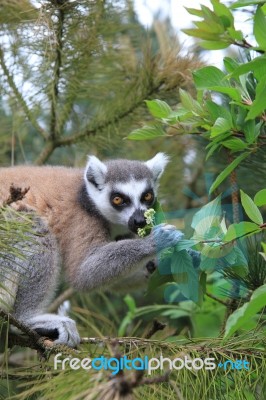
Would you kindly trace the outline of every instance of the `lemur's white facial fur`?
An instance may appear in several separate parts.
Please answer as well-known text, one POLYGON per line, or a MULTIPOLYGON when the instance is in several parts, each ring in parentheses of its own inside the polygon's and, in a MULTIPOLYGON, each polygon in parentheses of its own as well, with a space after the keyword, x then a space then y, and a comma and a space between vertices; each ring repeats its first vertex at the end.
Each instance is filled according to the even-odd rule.
POLYGON ((159 153, 154 157, 146 162, 123 160, 115 160, 104 163, 94 156, 89 156, 88 162, 85 169, 84 178, 87 192, 97 209, 109 222, 127 227, 132 231, 136 233, 137 228, 145 225, 143 213, 154 204, 157 194, 159 179, 163 172, 169 160, 167 156, 163 153, 159 153))

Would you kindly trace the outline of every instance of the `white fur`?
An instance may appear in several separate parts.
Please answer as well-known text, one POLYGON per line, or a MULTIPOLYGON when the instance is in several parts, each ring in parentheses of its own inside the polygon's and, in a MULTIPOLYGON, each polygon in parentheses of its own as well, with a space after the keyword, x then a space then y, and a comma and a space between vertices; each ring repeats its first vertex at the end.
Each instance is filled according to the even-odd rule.
POLYGON ((140 198, 147 186, 147 181, 145 180, 137 181, 132 179, 127 183, 118 182, 112 185, 106 184, 100 192, 94 185, 89 182, 86 183, 87 189, 89 194, 93 200, 97 199, 96 204, 98 209, 105 218, 109 221, 114 224, 122 225, 127 227, 129 219, 133 213, 137 209, 141 209, 146 210, 148 206, 146 206, 140 202, 140 198), (118 192, 126 195, 130 197, 131 202, 129 206, 125 207, 122 211, 118 211, 111 205, 110 200, 110 195, 111 189, 118 192))
POLYGON ((150 170, 152 171, 153 177, 156 183, 161 176, 165 168, 169 161, 169 157, 164 153, 160 152, 161 153, 157 153, 153 158, 149 160, 145 163, 150 170))
POLYGON ((90 174, 94 176, 95 181, 99 187, 100 189, 104 184, 105 180, 105 176, 107 172, 107 168, 105 164, 99 160, 96 156, 92 155, 88 157, 88 161, 85 169, 84 176, 85 182, 87 182, 87 175, 90 174))

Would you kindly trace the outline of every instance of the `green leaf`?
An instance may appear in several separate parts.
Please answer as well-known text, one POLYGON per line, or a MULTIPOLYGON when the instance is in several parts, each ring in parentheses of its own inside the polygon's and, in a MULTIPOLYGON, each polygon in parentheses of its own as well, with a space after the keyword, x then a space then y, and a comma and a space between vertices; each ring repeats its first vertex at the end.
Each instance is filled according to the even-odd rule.
POLYGON ((197 211, 193 217, 191 225, 191 227, 195 230, 199 223, 201 223, 204 219, 208 218, 212 218, 210 220, 210 224, 206 225, 206 229, 209 229, 212 224, 217 217, 220 218, 222 213, 221 206, 221 197, 220 195, 213 200, 205 205, 198 211, 197 211))
POLYGON ((186 91, 182 89, 179 89, 180 99, 182 104, 184 108, 192 112, 194 113, 192 114, 201 115, 203 112, 203 110, 199 103, 186 91))
POLYGON ((227 77, 221 70, 213 66, 204 67, 194 72, 193 75, 194 81, 197 89, 206 90, 211 90, 222 93, 226 94, 234 100, 234 101, 241 102, 241 92, 239 88, 231 87, 227 77))
POLYGON ((210 87, 209 90, 211 90, 228 95, 231 99, 238 103, 240 103, 242 99, 241 91, 240 88, 226 87, 218 86, 214 86, 216 87, 210 87))
POLYGON ((211 0, 215 14, 221 18, 222 17, 222 21, 224 21, 225 27, 234 25, 234 18, 228 7, 221 3, 220 2, 219 0, 211 0), (223 18, 224 17, 226 17, 226 20, 223 18), (227 22, 228 20, 228 24, 227 22))
POLYGON ((239 164, 242 161, 249 156, 250 153, 248 152, 244 152, 244 153, 240 155, 231 162, 218 176, 214 182, 209 190, 210 195, 225 179, 239 164))
POLYGON ((190 240, 182 239, 184 240, 180 240, 176 246, 175 244, 175 250, 177 251, 186 250, 192 247, 196 244, 195 240, 190 240))
POLYGON ((148 108, 151 114, 152 115, 157 118, 167 118, 172 111, 169 105, 165 102, 158 99, 153 99, 155 100, 147 100, 145 101, 148 108))
POLYGON ((136 309, 136 304, 134 298, 130 295, 129 294, 124 297, 124 301, 127 305, 130 312, 134 313, 136 309))
POLYGON ((209 23, 205 21, 194 21, 194 25, 199 29, 202 31, 206 32, 210 32, 213 34, 220 34, 224 33, 225 29, 223 25, 219 23, 213 22, 209 23))
POLYGON ((193 113, 182 107, 180 107, 176 110, 171 112, 166 118, 162 118, 163 122, 170 124, 173 124, 179 121, 186 120, 192 116, 193 116, 193 113))
POLYGON ((263 79, 266 73, 266 56, 264 55, 258 57, 251 61, 247 63, 241 64, 231 73, 231 77, 235 78, 240 76, 241 75, 249 73, 252 70, 254 74, 257 79, 263 79))
POLYGON ((220 221, 222 212, 221 209, 221 199, 219 195, 217 198, 203 206, 193 217, 192 221, 191 226, 195 231, 193 237, 197 240, 206 240, 214 238, 214 233, 212 229, 213 227, 217 228, 218 226, 220 229, 220 221))
POLYGON ((192 257, 188 254, 186 250, 183 250, 178 252, 174 252, 171 262, 171 271, 173 275, 175 282, 177 283, 181 293, 187 298, 195 302, 199 302, 199 295, 200 291, 199 278, 198 272, 193 267, 192 257))
POLYGON ((203 255, 208 258, 216 260, 216 264, 222 258, 226 258, 228 257, 230 263, 233 263, 236 257, 236 255, 233 250, 233 244, 229 244, 226 246, 222 246, 221 248, 221 243, 212 243, 208 244, 204 244, 201 250, 201 255, 203 255))
POLYGON ((221 144, 225 147, 232 150, 233 151, 240 151, 244 150, 247 146, 247 144, 240 139, 238 138, 233 138, 222 142, 221 144))
POLYGON ((129 312, 122 320, 118 330, 118 336, 121 337, 125 336, 127 327, 131 323, 134 318, 129 312))
POLYGON ((230 9, 232 9, 244 7, 251 5, 257 5, 255 4, 265 3, 265 0, 239 0, 234 2, 230 5, 230 9))
POLYGON ((254 142, 256 138, 255 133, 255 120, 251 119, 253 120, 246 121, 244 124, 243 128, 245 136, 246 139, 249 144, 254 142))
POLYGON ((181 31, 190 36, 196 37, 204 40, 217 41, 219 41, 219 35, 214 35, 214 34, 210 32, 206 32, 199 29, 193 28, 189 29, 182 29, 181 31))
POLYGON ((206 255, 201 255, 201 260, 200 267, 199 267, 201 271, 212 271, 216 268, 217 264, 217 258, 211 258, 204 256, 206 255))
POLYGON ((160 314, 163 316, 169 317, 171 319, 175 319, 186 316, 191 316, 191 313, 188 311, 176 308, 177 309, 170 309, 163 312, 160 314))
POLYGON ((230 73, 234 72, 239 65, 237 61, 236 60, 231 58, 232 57, 224 57, 223 61, 224 63, 224 65, 228 73, 230 73))
POLYGON ((165 136, 165 133, 160 125, 152 125, 148 126, 148 125, 142 128, 134 130, 127 136, 127 139, 132 140, 151 140, 156 138, 165 136))
POLYGON ((208 160, 216 150, 220 147, 220 143, 210 143, 211 145, 208 152, 206 156, 206 160, 208 160))
POLYGON ((234 29, 236 28, 230 27, 227 30, 227 31, 232 39, 234 40, 238 40, 239 41, 243 40, 243 35, 242 31, 238 30, 234 29))
POLYGON ((163 210, 159 201, 157 199, 153 207, 155 211, 155 224, 158 225, 164 222, 165 222, 165 216, 163 210))
POLYGON ((266 79, 263 79, 265 80, 259 82, 256 88, 256 96, 251 106, 248 114, 246 118, 246 120, 254 119, 255 118, 261 114, 266 108, 266 95, 265 97, 266 89, 266 79))
POLYGON ((241 201, 242 205, 248 217, 254 222, 259 225, 263 224, 263 219, 261 214, 258 208, 251 198, 245 193, 241 190, 240 189, 241 201))
POLYGON ((228 228, 228 230, 223 239, 223 241, 228 242, 244 236, 246 236, 251 233, 255 233, 260 231, 255 223, 243 221, 239 223, 231 224, 228 228))
POLYGON ((266 17, 260 7, 258 7, 255 14, 254 19, 254 25, 253 32, 258 44, 261 48, 266 49, 266 17))
POLYGON ((256 194, 254 198, 254 202, 258 207, 266 205, 266 189, 263 189, 256 193, 256 194))
POLYGON ((204 67, 199 69, 194 72, 193 73, 194 80, 195 84, 198 89, 206 89, 217 86, 230 87, 229 83, 226 78, 226 76, 221 70, 216 67, 212 66, 207 66, 209 67, 204 67))
POLYGON ((222 117, 219 117, 215 122, 211 130, 211 136, 212 138, 217 136, 223 133, 230 131, 232 127, 232 122, 222 117))
POLYGON ((187 11, 189 14, 197 16, 201 18, 205 17, 204 16, 202 10, 192 8, 184 7, 187 11))
POLYGON ((231 114, 227 108, 216 103, 210 100, 207 100, 206 102, 206 106, 210 118, 213 123, 220 117, 224 118, 232 124, 232 118, 231 114))
POLYGON ((230 315, 226 323, 224 338, 225 339, 231 336, 240 328, 244 325, 261 310, 266 306, 266 284, 265 284, 254 291, 250 299, 250 301, 245 304, 230 315))
POLYGON ((201 3, 201 8, 203 12, 204 18, 204 20, 208 22, 210 24, 214 23, 212 22, 219 23, 219 19, 217 15, 208 7, 202 4, 201 3))
POLYGON ((223 40, 217 41, 205 41, 207 40, 199 42, 199 45, 203 48, 207 50, 217 50, 224 49, 230 46, 231 43, 228 41, 221 41, 223 40))

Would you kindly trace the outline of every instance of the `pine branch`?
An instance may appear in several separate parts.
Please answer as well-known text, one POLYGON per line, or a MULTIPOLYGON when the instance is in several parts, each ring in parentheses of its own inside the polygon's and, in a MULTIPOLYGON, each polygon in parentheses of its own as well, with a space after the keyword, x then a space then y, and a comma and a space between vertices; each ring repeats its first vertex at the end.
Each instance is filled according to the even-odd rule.
POLYGON ((0 64, 5 75, 10 88, 11 88, 14 94, 17 101, 18 101, 22 108, 26 116, 31 123, 34 128, 39 132, 44 139, 48 139, 48 135, 46 131, 38 124, 36 120, 33 116, 30 110, 27 105, 27 104, 22 95, 19 91, 16 85, 12 76, 9 71, 4 59, 4 53, 2 48, 0 46, 0 64))
MULTIPOLYGON (((64 105, 57 122, 58 132, 63 132, 63 130, 71 112, 76 99, 77 99, 77 94, 82 90, 83 80, 78 78, 79 69, 73 69, 73 75, 69 80, 68 85, 69 85, 64 94, 64 105), (75 81, 75 90, 72 89, 73 81, 75 81)), ((97 10, 93 15, 93 19, 94 23, 90 27, 90 31, 88 41, 86 45, 86 51, 84 51, 83 58, 85 55, 88 63, 93 59, 93 44, 97 36, 100 22, 104 16, 104 1, 103 1, 96 4, 97 10)))
MULTIPOLYGON (((140 98, 137 98, 135 102, 131 103, 126 109, 122 111, 118 110, 111 118, 97 124, 92 128, 88 127, 81 132, 76 133, 67 137, 62 137, 55 141, 54 144, 55 148, 62 146, 68 146, 74 144, 87 137, 96 135, 98 131, 106 129, 111 125, 118 122, 123 119, 127 117, 134 112, 137 108, 143 104, 144 100, 148 98, 156 93, 163 82, 160 82, 148 90, 143 93, 140 98)), ((40 159, 44 160, 43 162, 47 161, 44 155, 40 159)))

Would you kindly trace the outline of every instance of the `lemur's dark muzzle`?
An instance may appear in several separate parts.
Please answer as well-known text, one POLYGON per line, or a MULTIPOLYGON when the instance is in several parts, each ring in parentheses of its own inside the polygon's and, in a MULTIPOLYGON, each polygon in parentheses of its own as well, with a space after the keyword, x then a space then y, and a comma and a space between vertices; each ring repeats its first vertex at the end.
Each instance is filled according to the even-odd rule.
POLYGON ((146 221, 144 215, 145 210, 137 209, 132 215, 129 220, 128 225, 129 228, 132 232, 137 233, 138 228, 142 228, 146 225, 146 221))

